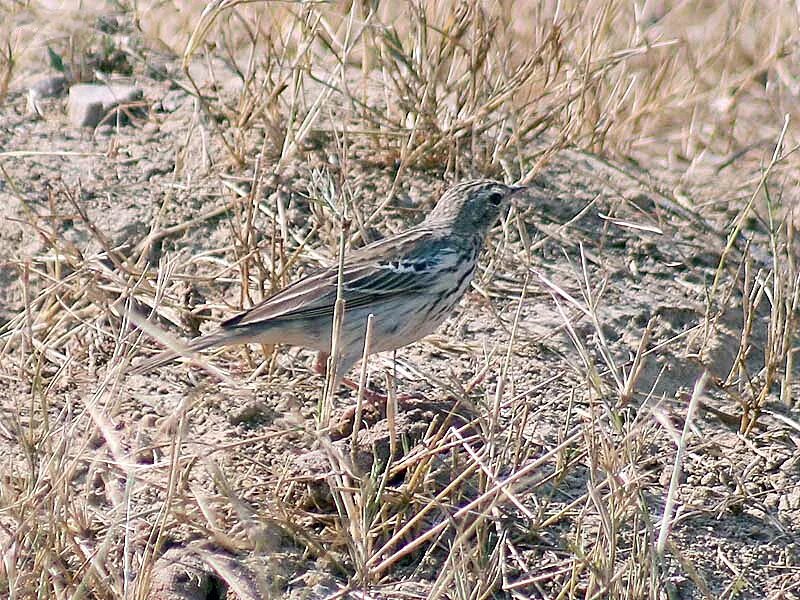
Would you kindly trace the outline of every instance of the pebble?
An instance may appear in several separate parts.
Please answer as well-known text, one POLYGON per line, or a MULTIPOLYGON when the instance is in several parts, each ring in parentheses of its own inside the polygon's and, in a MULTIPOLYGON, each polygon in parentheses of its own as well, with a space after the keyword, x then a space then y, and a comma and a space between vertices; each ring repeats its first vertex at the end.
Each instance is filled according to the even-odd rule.
POLYGON ((800 509, 800 489, 795 489, 782 496, 779 501, 779 510, 783 511, 796 510, 800 509))
POLYGON ((702 476, 700 481, 701 485, 712 486, 718 482, 718 478, 714 472, 708 472, 702 476))
POLYGON ((161 108, 164 112, 173 112, 180 108, 187 99, 188 98, 188 94, 182 90, 170 90, 165 95, 160 102, 161 108))

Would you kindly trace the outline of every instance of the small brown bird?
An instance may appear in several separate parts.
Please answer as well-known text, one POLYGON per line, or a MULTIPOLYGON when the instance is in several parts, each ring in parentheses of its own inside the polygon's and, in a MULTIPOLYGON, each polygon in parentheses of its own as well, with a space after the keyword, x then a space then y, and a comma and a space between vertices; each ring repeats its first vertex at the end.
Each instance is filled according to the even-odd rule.
MULTIPOLYGON (((340 340, 341 354, 335 380, 336 389, 344 376, 363 355, 367 316, 373 314, 373 332, 370 353, 392 350, 414 342, 435 331, 450 314, 466 291, 475 272, 478 258, 485 237, 513 195, 526 189, 488 180, 474 180, 457 184, 446 191, 424 221, 405 232, 383 239, 351 252, 344 258, 343 281, 344 314, 340 340)), ((338 264, 301 279, 249 309, 223 322, 218 330, 189 342, 186 348, 195 351, 217 346, 250 343, 293 345, 317 350, 323 356, 330 353, 334 310, 337 294, 338 264)), ((142 363, 132 371, 143 372, 170 362, 180 355, 168 350, 142 363)))

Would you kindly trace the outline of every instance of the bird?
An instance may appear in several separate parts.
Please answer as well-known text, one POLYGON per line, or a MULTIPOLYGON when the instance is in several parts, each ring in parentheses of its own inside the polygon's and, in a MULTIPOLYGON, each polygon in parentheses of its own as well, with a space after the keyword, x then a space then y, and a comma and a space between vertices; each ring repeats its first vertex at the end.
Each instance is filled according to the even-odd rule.
MULTIPOLYGON (((373 326, 369 354, 398 349, 433 333, 453 311, 468 288, 476 270, 479 255, 489 230, 498 220, 513 197, 528 188, 487 179, 460 182, 447 190, 422 222, 400 233, 389 236, 347 253, 344 258, 342 272, 343 319, 339 339, 340 356, 334 376, 334 391, 342 383, 353 384, 344 377, 363 356, 368 315, 373 314, 373 326)), ((251 343, 298 346, 318 351, 317 370, 324 372, 325 360, 331 351, 334 312, 337 296, 339 269, 338 263, 302 278, 248 309, 222 322, 217 330, 188 342, 187 351, 195 352, 214 347, 251 343)), ((132 372, 141 373, 163 366, 181 356, 177 351, 165 351, 135 366, 132 372)))

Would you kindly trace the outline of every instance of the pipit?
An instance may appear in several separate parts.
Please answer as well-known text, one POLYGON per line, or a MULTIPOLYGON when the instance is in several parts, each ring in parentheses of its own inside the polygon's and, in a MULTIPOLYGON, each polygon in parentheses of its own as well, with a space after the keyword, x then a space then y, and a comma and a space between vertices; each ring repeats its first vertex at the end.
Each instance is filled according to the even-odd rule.
MULTIPOLYGON (((446 191, 424 221, 407 231, 375 242, 351 252, 344 258, 343 283, 344 314, 339 341, 341 352, 334 381, 336 390, 346 374, 363 355, 367 318, 373 314, 373 331, 369 353, 393 350, 418 340, 435 331, 450 314, 466 291, 475 272, 478 258, 488 231, 498 219, 512 196, 527 188, 511 186, 491 180, 474 180, 457 184, 446 191)), ((284 344, 314 349, 320 353, 319 367, 331 350, 334 308, 337 296, 338 264, 301 279, 249 309, 223 322, 216 331, 193 340, 186 345, 190 352, 212 347, 245 343, 284 344)), ((138 365, 133 372, 144 372, 174 360, 180 354, 168 350, 138 365)))

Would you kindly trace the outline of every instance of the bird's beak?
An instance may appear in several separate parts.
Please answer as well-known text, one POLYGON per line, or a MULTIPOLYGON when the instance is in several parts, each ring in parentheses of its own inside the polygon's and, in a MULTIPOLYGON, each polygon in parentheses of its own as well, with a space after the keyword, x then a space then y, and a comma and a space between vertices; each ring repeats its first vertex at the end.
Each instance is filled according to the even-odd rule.
POLYGON ((514 202, 522 195, 529 190, 529 186, 510 186, 511 190, 508 195, 511 201, 514 202))

